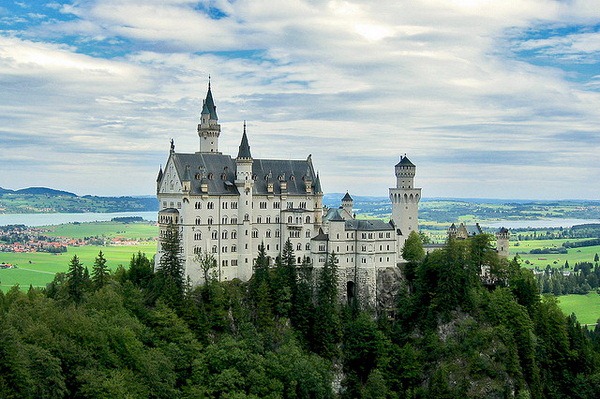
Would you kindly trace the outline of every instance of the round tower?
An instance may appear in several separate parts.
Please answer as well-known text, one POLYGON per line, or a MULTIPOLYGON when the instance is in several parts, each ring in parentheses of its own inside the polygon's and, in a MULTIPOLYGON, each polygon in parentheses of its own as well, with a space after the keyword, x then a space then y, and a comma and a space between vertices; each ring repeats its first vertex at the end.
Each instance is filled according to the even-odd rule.
POLYGON ((421 198, 421 188, 414 188, 414 179, 416 172, 416 166, 406 156, 400 157, 400 162, 395 165, 396 187, 389 189, 390 198, 392 205, 392 219, 395 225, 398 239, 397 247, 399 258, 407 236, 413 231, 418 231, 418 205, 421 198))
POLYGON ((244 121, 244 130, 236 162, 236 177, 235 184, 239 192, 238 207, 238 225, 239 229, 238 236, 238 277, 243 281, 247 281, 252 277, 253 269, 252 214, 253 188, 254 184, 252 173, 253 160, 251 155, 246 132, 246 125, 244 121))
POLYGON ((200 142, 199 149, 199 153, 218 153, 218 141, 221 129, 219 124, 215 106, 211 91, 210 81, 209 79, 208 91, 205 99, 203 102, 203 107, 200 116, 200 123, 197 128, 200 142))

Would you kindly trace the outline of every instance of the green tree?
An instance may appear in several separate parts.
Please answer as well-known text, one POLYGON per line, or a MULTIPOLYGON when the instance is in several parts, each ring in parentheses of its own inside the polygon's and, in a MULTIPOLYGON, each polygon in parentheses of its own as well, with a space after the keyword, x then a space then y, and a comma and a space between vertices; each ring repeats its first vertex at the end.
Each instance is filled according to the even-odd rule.
POLYGON ((66 276, 66 280, 68 297, 77 304, 80 304, 83 300, 85 289, 87 284, 85 276, 85 270, 77 255, 74 255, 70 262, 68 270, 66 276))
POLYGON ((285 243, 281 255, 277 259, 275 267, 273 279, 271 281, 274 309, 277 316, 282 317, 290 317, 290 312, 292 308, 292 304, 296 295, 297 281, 295 257, 293 247, 289 239, 285 243))
POLYGON ((403 267, 404 275, 408 282, 411 288, 416 276, 416 269, 425 256, 425 252, 423 248, 421 237, 416 231, 412 231, 407 238, 402 249, 402 256, 406 262, 404 263, 403 267))
POLYGON ((110 276, 110 272, 106 264, 106 260, 101 250, 98 255, 95 259, 94 264, 92 268, 92 282, 95 289, 99 289, 106 285, 109 280, 110 276))
POLYGON ((335 358, 340 354, 337 346, 341 337, 341 327, 338 290, 337 259, 334 253, 328 254, 324 267, 321 270, 317 281, 316 300, 315 319, 313 333, 313 348, 317 353, 326 358, 335 358))
POLYGON ((146 258, 148 257, 139 250, 137 254, 133 254, 131 259, 129 263, 129 267, 125 277, 135 285, 139 287, 144 288, 148 287, 152 278, 154 274, 153 268, 153 264, 150 259, 146 258))
POLYGON ((158 296, 171 306, 176 308, 181 304, 184 295, 185 285, 183 262, 181 258, 181 245, 178 228, 174 224, 169 224, 164 232, 161 242, 161 254, 159 262, 159 269, 157 273, 159 289, 158 296))
POLYGON ((212 279, 216 279, 217 278, 216 274, 217 262, 213 254, 206 251, 202 251, 195 255, 195 262, 200 265, 200 270, 202 271, 205 285, 212 279))

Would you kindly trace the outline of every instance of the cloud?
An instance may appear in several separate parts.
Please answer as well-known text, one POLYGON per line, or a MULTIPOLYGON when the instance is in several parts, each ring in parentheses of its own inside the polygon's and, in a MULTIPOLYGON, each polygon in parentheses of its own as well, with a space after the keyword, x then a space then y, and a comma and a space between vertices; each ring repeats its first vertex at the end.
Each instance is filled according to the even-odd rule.
MULTIPOLYGON (((43 176, 84 185, 90 193, 146 194, 152 191, 157 164, 164 163, 169 139, 174 136, 178 151, 194 152, 198 148, 195 127, 209 73, 223 129, 219 144, 224 153, 236 154, 243 119, 247 121, 254 156, 304 158, 311 152, 326 190, 383 195, 394 181, 393 166, 404 152, 418 165, 425 195, 529 197, 592 197, 591 187, 600 175, 597 169, 585 167, 594 163, 600 105, 597 76, 574 82, 571 70, 564 69, 560 60, 570 57, 596 63, 598 35, 593 29, 600 16, 588 3, 529 0, 517 3, 490 1, 383 1, 371 4, 346 1, 299 1, 277 4, 265 1, 169 1, 93 0, 28 9, 33 15, 53 11, 50 18, 0 36, 0 81, 6 92, 0 96, 1 143, 16 148, 14 179, 23 181, 24 159, 43 159, 49 166, 43 176), (564 187, 563 181, 574 172, 583 187, 564 187), (542 54, 554 62, 534 63, 525 53, 542 54), (569 169, 557 168, 555 159, 565 159, 569 169), (549 33, 548 27, 578 27, 549 33), (515 185, 515 174, 524 181, 515 185), (562 188, 577 191, 567 195, 562 188)), ((25 177, 35 186, 35 173, 25 177)))

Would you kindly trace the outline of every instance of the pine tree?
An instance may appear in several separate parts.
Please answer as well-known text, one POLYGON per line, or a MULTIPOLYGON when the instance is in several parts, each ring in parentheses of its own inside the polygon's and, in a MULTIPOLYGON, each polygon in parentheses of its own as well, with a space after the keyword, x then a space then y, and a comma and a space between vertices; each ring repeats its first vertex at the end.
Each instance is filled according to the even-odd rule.
POLYGON ((253 318, 258 328, 262 330, 271 327, 273 323, 272 298, 270 285, 271 283, 269 272, 269 261, 266 255, 265 246, 261 243, 258 249, 258 255, 255 264, 253 276, 249 284, 249 296, 252 307, 253 318))
POLYGON ((293 326, 299 332, 305 343, 309 342, 311 330, 313 326, 315 309, 313 301, 313 268, 308 258, 305 258, 301 266, 295 296, 292 305, 292 309, 290 318, 293 326))
POLYGON ((273 297, 273 302, 275 306, 275 313, 280 317, 290 317, 290 313, 293 301, 296 294, 297 277, 296 272, 295 258, 292 244, 288 239, 285 244, 281 255, 277 258, 274 276, 271 282, 273 297))
POLYGON ((211 279, 215 279, 216 275, 215 270, 217 266, 217 262, 213 254, 206 251, 202 251, 195 256, 195 260, 200 266, 200 270, 202 271, 204 279, 205 286, 211 279))
POLYGON ((333 252, 327 258, 323 268, 320 273, 317 283, 316 304, 313 340, 313 348, 317 353, 326 358, 338 357, 339 353, 337 346, 341 337, 341 328, 338 292, 337 259, 333 252))
POLYGON ((101 288, 106 285, 110 277, 110 273, 106 264, 106 260, 103 255, 102 251, 99 251, 98 255, 95 259, 94 264, 92 268, 92 281, 93 285, 96 290, 101 288))
POLYGON ((162 239, 161 246, 162 253, 159 262, 159 269, 157 273, 159 281, 159 296, 168 304, 174 307, 178 307, 182 302, 185 288, 185 284, 183 263, 181 257, 181 244, 177 225, 169 224, 162 239))
POLYGON ((130 281, 135 285, 139 287, 146 288, 149 284, 152 279, 153 275, 153 267, 152 262, 146 257, 147 256, 139 251, 137 252, 139 253, 132 255, 129 265, 129 268, 126 274, 126 278, 130 281))
POLYGON ((84 268, 77 255, 74 255, 70 262, 68 271, 67 272, 67 290, 69 298, 77 304, 81 303, 84 295, 85 285, 84 268))

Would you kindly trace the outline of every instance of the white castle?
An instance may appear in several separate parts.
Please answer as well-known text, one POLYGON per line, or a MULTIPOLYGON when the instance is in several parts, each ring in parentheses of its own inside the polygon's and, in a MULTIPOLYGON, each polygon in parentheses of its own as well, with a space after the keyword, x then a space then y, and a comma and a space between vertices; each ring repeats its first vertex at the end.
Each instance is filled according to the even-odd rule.
MULTIPOLYGON (((220 281, 236 279, 246 281, 251 278, 259 246, 263 243, 272 263, 279 254, 288 238, 292 244, 298 265, 308 259, 314 268, 323 267, 328 253, 335 253, 338 260, 340 292, 348 298, 357 295, 371 305, 387 302, 398 280, 397 264, 402 261, 401 250, 410 231, 418 231, 418 206, 421 196, 421 188, 414 188, 415 166, 405 155, 395 167, 396 186, 389 190, 393 219, 389 221, 356 219, 353 213, 353 201, 348 192, 342 199, 340 208, 323 208, 323 192, 310 155, 303 159, 294 160, 274 159, 256 159, 252 157, 245 123, 237 156, 233 157, 219 152, 218 142, 221 131, 209 82, 207 95, 204 101, 197 130, 199 138, 199 151, 192 153, 177 153, 172 140, 169 156, 163 171, 161 166, 157 180, 157 195, 159 202, 158 220, 161 238, 170 223, 179 227, 185 272, 193 284, 200 284, 204 278, 197 255, 203 252, 212 253, 217 262, 216 275, 220 281)), ((160 258, 161 245, 159 240, 156 260, 160 258)))

